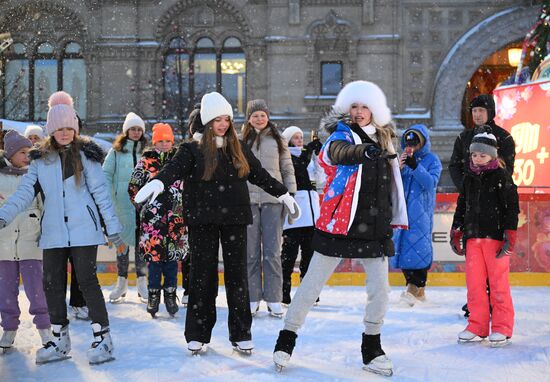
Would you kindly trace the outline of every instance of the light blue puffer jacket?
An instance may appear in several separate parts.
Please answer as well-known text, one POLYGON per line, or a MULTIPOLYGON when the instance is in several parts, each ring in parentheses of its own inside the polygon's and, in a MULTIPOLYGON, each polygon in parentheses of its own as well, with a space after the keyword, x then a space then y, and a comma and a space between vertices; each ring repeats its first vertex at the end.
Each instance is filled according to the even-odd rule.
POLYGON ((0 209, 0 218, 5 220, 8 224, 13 221, 18 214, 26 209, 34 199, 36 191, 40 189, 44 198, 44 206, 41 218, 41 233, 38 247, 45 249, 106 244, 100 221, 99 209, 109 235, 121 232, 122 228, 115 213, 110 191, 107 186, 101 164, 103 153, 100 147, 92 141, 84 141, 80 152, 83 168, 80 185, 76 186, 74 175, 62 181, 63 177, 60 157, 58 153, 43 152, 36 149, 30 151, 31 162, 27 174, 23 176, 20 184, 17 189, 0 209))
MULTIPOLYGON (((401 171, 408 215, 410 224, 408 230, 395 229, 393 238, 395 246, 395 256, 390 259, 391 267, 410 270, 417 269, 423 269, 431 266, 433 259, 432 236, 433 220, 436 198, 436 188, 441 174, 442 166, 438 157, 430 151, 431 147, 428 129, 423 125, 419 124, 411 126, 408 130, 418 131, 425 139, 425 144, 419 151, 414 153, 417 164, 416 170, 412 170, 409 166, 405 165, 401 171)), ((405 147, 404 136, 401 140, 401 148, 405 147)))
POLYGON ((128 187, 135 165, 141 160, 142 143, 128 140, 123 147, 126 152, 116 151, 111 148, 108 153, 103 164, 103 171, 105 175, 108 187, 111 191, 117 215, 123 227, 121 235, 122 240, 129 246, 135 246, 136 216, 136 210, 130 199, 128 192, 128 187))

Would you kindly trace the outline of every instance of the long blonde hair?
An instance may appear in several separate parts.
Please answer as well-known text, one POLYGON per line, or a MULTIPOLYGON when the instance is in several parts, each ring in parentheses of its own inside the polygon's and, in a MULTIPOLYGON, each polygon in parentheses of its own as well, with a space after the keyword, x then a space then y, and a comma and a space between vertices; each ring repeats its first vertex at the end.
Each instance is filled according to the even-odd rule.
POLYGON ((396 154, 394 145, 393 144, 393 139, 397 137, 395 125, 391 122, 384 126, 380 126, 375 123, 371 119, 371 123, 376 129, 376 134, 381 148, 391 154, 396 154))
MULTIPOLYGON (((224 136, 226 139, 226 144, 222 148, 232 159, 233 165, 238 172, 239 179, 245 177, 250 173, 250 167, 246 158, 242 150, 241 144, 239 140, 232 121, 230 119, 229 127, 224 136)), ((205 166, 202 180, 206 181, 211 180, 218 165, 218 161, 217 148, 215 139, 216 137, 212 130, 213 123, 213 119, 205 126, 205 130, 201 140, 200 144, 204 157, 205 166)))

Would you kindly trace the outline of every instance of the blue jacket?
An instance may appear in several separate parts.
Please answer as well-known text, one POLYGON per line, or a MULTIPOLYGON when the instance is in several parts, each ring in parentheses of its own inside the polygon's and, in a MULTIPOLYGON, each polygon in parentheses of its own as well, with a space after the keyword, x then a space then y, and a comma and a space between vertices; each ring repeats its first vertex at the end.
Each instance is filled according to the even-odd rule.
POLYGON ((116 216, 111 197, 101 165, 103 154, 101 148, 91 141, 84 141, 81 147, 80 154, 83 167, 80 185, 76 187, 74 174, 63 181, 61 161, 59 153, 46 152, 35 149, 30 151, 31 163, 27 173, 23 177, 17 189, 0 209, 0 218, 5 220, 8 224, 13 221, 18 214, 26 209, 34 199, 37 192, 41 193, 44 201, 44 205, 41 219, 41 233, 39 243, 39 247, 43 249, 98 245, 106 243, 100 222, 99 209, 109 235, 121 232, 122 228, 116 216))
MULTIPOLYGON (((411 126, 408 130, 418 131, 425 139, 425 144, 420 150, 414 153, 417 164, 416 170, 412 170, 409 166, 405 165, 401 171, 409 219, 409 230, 395 229, 393 238, 395 246, 395 255, 391 260, 391 267, 405 269, 423 269, 431 266, 433 259, 432 236, 433 223, 436 195, 436 189, 442 170, 442 166, 438 157, 430 151, 431 146, 428 129, 423 125, 419 124, 411 126)), ((404 135, 401 139, 401 147, 405 149, 404 135)))

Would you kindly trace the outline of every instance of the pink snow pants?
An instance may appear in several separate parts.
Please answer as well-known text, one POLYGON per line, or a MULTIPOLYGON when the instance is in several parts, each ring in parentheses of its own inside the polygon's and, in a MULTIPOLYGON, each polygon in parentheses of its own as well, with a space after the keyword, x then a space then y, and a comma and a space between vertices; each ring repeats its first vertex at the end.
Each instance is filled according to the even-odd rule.
POLYGON ((470 313, 467 330, 479 336, 485 337, 489 335, 489 326, 491 322, 491 332, 498 332, 508 337, 512 336, 514 321, 514 310, 510 291, 509 280, 510 256, 504 256, 498 259, 495 257, 502 246, 502 241, 491 239, 476 239, 467 239, 466 248, 466 270, 467 302, 470 313), (486 289, 486 279, 489 279, 490 294, 488 295, 486 289), (492 308, 492 315, 489 309, 489 297, 492 308))

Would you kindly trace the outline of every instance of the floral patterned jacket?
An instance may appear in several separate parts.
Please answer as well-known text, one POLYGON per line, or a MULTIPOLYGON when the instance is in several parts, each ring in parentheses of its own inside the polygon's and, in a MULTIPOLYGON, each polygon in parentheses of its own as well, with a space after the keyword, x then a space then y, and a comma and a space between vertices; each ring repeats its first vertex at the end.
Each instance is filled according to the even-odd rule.
POLYGON ((182 198, 183 182, 179 180, 174 181, 164 192, 159 195, 153 203, 145 205, 136 205, 134 199, 138 191, 142 187, 161 170, 164 165, 172 158, 176 151, 175 148, 165 154, 155 149, 144 152, 133 172, 128 187, 130 198, 140 213, 140 232, 139 251, 146 261, 158 262, 175 261, 181 260, 187 253, 188 247, 186 228, 182 213, 182 198))

